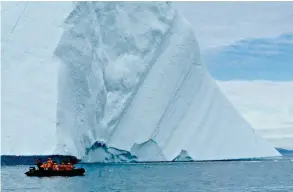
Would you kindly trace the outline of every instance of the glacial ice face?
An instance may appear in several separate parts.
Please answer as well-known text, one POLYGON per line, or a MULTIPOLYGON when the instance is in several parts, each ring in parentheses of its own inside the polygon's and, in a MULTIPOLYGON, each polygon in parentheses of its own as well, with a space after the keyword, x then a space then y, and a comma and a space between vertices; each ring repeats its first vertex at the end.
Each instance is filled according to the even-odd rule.
POLYGON ((183 150, 180 152, 180 154, 172 161, 181 161, 179 162, 188 161, 192 161, 193 160, 189 155, 187 151, 183 150))
POLYGON ((116 150, 123 151, 124 160, 136 158, 140 161, 171 161, 179 157, 182 151, 194 160, 209 160, 275 156, 280 154, 270 144, 255 134, 253 129, 238 113, 231 104, 223 95, 202 64, 198 45, 191 26, 168 4, 164 2, 141 2, 137 3, 113 2, 77 2, 74 9, 65 21, 66 26, 55 53, 60 59, 58 96, 57 117, 57 130, 58 142, 57 153, 74 155, 86 161, 99 161, 103 162, 115 159, 116 150), (102 142, 105 144, 92 149, 96 142, 102 142))
POLYGON ((1 108, 2 112, 1 117, 1 155, 41 155, 51 154, 56 146, 56 131, 57 78, 58 60, 53 57, 53 53, 56 48, 63 31, 62 25, 64 20, 72 8, 72 4, 65 2, 34 2, 22 1, 24 2, 1 1, 1 92, 1 108))
POLYGON ((117 163, 122 162, 135 162, 139 161, 136 156, 133 155, 128 151, 121 150, 113 148, 108 148, 105 143, 97 142, 95 142, 91 147, 87 149, 86 154, 88 154, 84 157, 83 161, 86 162, 99 162, 106 163, 113 162, 117 163))

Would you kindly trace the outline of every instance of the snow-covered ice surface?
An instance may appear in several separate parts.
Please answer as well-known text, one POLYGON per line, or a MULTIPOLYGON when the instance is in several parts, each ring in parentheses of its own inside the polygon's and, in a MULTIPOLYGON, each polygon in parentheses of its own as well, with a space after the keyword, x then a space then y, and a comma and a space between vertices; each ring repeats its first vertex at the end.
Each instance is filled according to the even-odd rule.
POLYGON ((1 2, 1 97, 1 108, 2 112, 1 121, 1 154, 27 155, 42 154, 51 154, 56 145, 56 116, 57 94, 57 72, 58 60, 54 59, 53 53, 63 32, 62 25, 64 20, 73 6, 67 3, 37 2, 1 2))
MULTIPOLYGON (((68 3, 40 3, 20 4, 23 11, 16 11, 14 24, 18 23, 15 28, 12 21, 6 23, 7 28, 4 45, 2 47, 2 63, 3 89, 2 102, 5 112, 2 133, 2 151, 11 154, 38 154, 52 153, 51 147, 57 145, 54 153, 74 155, 88 162, 151 161, 169 161, 181 159, 206 160, 233 159, 272 156, 280 155, 270 144, 255 134, 254 130, 238 113, 221 92, 201 61, 199 48, 191 26, 172 8, 170 3, 160 2, 141 2, 137 3, 113 2, 86 2, 68 3), (36 11, 43 17, 36 18, 36 11), (38 132, 38 127, 42 127, 42 133, 38 132), (9 130, 20 130, 14 133, 9 130), (29 22, 33 17, 35 22, 29 22), (25 135, 19 140, 19 135, 25 135), (35 151, 29 151, 34 146, 35 151), (64 20, 63 31, 61 25, 64 20)), ((2 22, 6 18, 2 16, 2 22)))
POLYGON ((59 73, 59 82, 57 116, 57 136, 59 136, 57 152, 74 155, 88 161, 105 161, 110 157, 104 153, 110 148, 129 152, 142 161, 172 161, 182 153, 188 154, 193 160, 211 160, 274 156, 279 154, 270 144, 255 134, 253 129, 238 113, 225 97, 207 72, 205 67, 201 62, 199 48, 191 26, 168 4, 164 2, 156 3, 122 3, 83 2, 78 3, 65 22, 66 26, 55 53, 59 57, 62 64, 59 73), (106 144, 93 150, 88 150, 95 142, 102 142, 106 144))

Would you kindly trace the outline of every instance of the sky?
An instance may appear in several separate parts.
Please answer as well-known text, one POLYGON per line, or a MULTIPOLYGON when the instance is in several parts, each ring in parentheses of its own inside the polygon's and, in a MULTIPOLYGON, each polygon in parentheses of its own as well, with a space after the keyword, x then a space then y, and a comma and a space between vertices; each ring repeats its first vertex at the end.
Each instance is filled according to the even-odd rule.
POLYGON ((207 66, 212 76, 220 80, 224 80, 224 81, 237 79, 254 80, 260 79, 274 81, 293 81, 293 59, 292 55, 293 51, 293 33, 289 34, 284 34, 275 38, 262 38, 243 40, 227 46, 212 50, 203 54, 203 59, 207 66))
POLYGON ((174 5, 183 16, 194 26, 194 30, 202 51, 204 52, 211 48, 217 48, 217 47, 230 45, 238 41, 253 38, 268 38, 277 37, 285 33, 293 33, 293 27, 292 23, 293 19, 293 2, 173 2, 174 5))

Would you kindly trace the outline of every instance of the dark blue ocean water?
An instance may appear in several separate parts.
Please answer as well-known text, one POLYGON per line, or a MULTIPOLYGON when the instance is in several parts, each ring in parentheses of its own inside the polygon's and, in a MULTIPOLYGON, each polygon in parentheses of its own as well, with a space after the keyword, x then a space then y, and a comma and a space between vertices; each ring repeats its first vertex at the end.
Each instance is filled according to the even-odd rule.
POLYGON ((139 164, 80 164, 76 166, 86 168, 86 175, 79 177, 62 177, 40 178, 28 177, 23 173, 28 170, 29 166, 2 166, 1 175, 1 179, 2 191, 39 192, 48 192, 52 191, 59 192, 98 192, 127 191, 140 192, 149 191, 153 192, 160 191, 190 191, 194 192, 198 191, 211 192, 255 192, 259 191, 264 192, 293 192, 293 158, 286 157, 272 160, 260 161, 203 162, 181 163, 161 163, 139 164))

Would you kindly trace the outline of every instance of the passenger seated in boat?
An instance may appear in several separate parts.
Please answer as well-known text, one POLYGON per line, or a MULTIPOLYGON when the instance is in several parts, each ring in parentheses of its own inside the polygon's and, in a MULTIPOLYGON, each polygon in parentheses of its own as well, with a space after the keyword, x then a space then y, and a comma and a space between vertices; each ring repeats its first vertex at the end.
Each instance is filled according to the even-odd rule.
POLYGON ((52 170, 53 168, 53 162, 51 158, 48 158, 47 164, 47 168, 48 170, 52 170))
POLYGON ((74 167, 71 163, 67 163, 67 165, 66 163, 64 167, 66 171, 70 171, 70 170, 74 169, 74 167))
POLYGON ((44 163, 40 166, 42 170, 46 169, 46 164, 44 163))
POLYGON ((42 166, 43 163, 42 162, 40 158, 39 158, 37 162, 37 166, 39 170, 44 170, 44 168, 42 166))
POLYGON ((61 171, 64 171, 65 170, 65 166, 64 162, 62 162, 60 163, 62 164, 58 165, 58 169, 61 171))
POLYGON ((45 170, 52 170, 53 168, 53 162, 51 158, 48 158, 47 162, 42 165, 41 167, 45 168, 45 170))
POLYGON ((58 166, 56 162, 53 162, 52 170, 53 169, 55 171, 59 170, 58 166))

